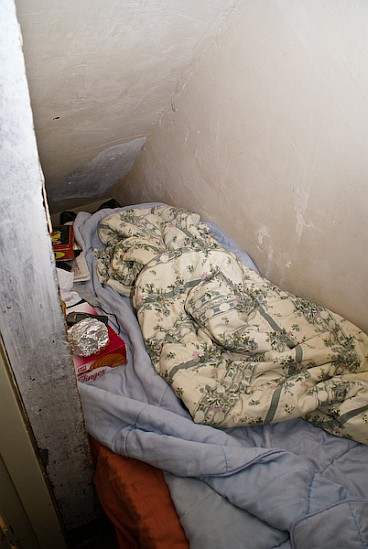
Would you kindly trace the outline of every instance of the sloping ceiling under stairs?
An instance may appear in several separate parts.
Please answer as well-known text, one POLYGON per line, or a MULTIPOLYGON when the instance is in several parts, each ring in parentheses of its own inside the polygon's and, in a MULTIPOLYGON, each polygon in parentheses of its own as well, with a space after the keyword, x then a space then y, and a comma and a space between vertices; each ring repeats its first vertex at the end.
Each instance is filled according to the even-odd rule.
POLYGON ((215 36, 237 3, 233 0, 112 0, 106 2, 101 0, 16 0, 17 12, 22 32, 27 73, 40 159, 45 178, 51 212, 93 201, 109 193, 112 187, 127 173, 158 118, 170 108, 171 98, 178 86, 184 86, 190 74, 192 64, 205 49, 211 38, 215 36))

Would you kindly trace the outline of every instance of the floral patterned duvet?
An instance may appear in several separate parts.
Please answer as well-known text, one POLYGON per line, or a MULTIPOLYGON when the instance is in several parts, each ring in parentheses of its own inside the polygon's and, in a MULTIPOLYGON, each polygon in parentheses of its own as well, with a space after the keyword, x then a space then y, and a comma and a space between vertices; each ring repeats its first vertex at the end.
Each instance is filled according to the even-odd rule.
POLYGON ((368 337, 352 324, 333 312, 283 291, 239 261, 235 255, 220 246, 198 215, 168 206, 158 206, 148 209, 133 209, 113 213, 99 223, 99 237, 106 246, 103 251, 96 251, 98 276, 103 283, 132 298, 145 342, 156 370, 170 384, 192 415, 194 422, 222 427, 231 427, 281 421, 301 416, 333 434, 368 443, 368 337))

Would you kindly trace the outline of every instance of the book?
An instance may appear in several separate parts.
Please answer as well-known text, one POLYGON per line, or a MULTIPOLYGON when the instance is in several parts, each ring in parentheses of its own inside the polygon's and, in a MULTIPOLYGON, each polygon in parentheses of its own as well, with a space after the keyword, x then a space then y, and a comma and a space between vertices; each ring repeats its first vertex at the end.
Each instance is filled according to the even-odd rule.
POLYGON ((56 261, 68 261, 73 260, 75 256, 73 246, 74 242, 73 227, 72 225, 58 225, 53 227, 53 230, 51 234, 52 246, 56 261))
POLYGON ((82 282, 86 281, 90 279, 90 275, 89 271, 84 254, 84 252, 82 252, 77 256, 76 256, 73 264, 74 282, 82 282))

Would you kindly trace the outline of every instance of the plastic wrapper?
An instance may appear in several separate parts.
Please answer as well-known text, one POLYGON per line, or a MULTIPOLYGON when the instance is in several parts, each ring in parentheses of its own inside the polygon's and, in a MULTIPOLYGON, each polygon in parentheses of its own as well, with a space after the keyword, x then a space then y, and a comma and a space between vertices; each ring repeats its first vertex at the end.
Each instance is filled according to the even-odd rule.
POLYGON ((108 345, 109 341, 108 329, 104 323, 93 318, 87 318, 78 322, 71 327, 68 332, 68 338, 72 349, 72 353, 77 356, 86 357, 97 353, 108 345))

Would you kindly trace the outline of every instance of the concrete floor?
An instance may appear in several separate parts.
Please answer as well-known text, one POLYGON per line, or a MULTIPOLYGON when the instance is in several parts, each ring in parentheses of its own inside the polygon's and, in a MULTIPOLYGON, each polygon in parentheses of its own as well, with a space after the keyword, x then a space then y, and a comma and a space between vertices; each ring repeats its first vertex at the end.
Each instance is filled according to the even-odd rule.
POLYGON ((119 547, 115 535, 114 528, 110 521, 106 518, 102 518, 96 520, 89 524, 70 533, 69 538, 69 545, 70 549, 119 549, 119 547))

